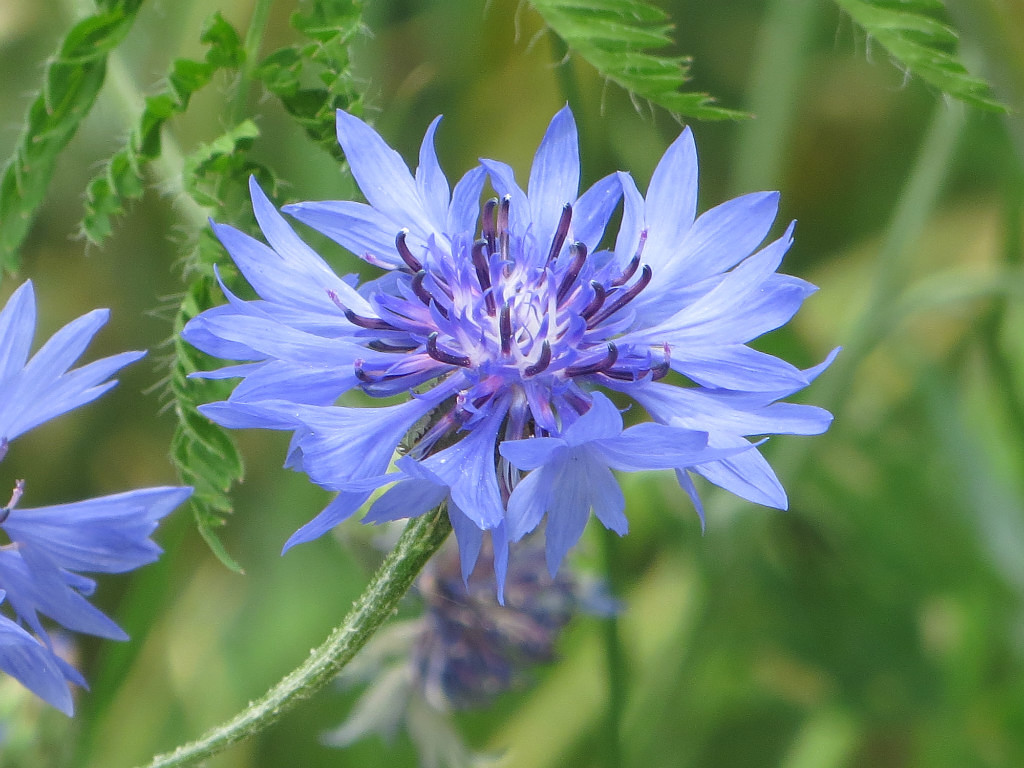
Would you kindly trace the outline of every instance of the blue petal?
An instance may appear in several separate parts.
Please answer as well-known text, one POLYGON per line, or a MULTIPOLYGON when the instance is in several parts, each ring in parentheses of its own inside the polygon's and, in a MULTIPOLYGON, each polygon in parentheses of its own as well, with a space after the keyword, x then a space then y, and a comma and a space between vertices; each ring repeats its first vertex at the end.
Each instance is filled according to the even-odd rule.
POLYGON ((567 105, 554 116, 540 144, 532 164, 527 193, 530 201, 530 211, 535 230, 534 234, 541 248, 549 244, 555 232, 564 205, 575 201, 578 195, 580 167, 578 135, 571 111, 567 105))
POLYGON ((628 522, 624 512, 625 508, 625 498, 618 482, 610 470, 606 467, 596 464, 591 467, 587 480, 591 503, 595 515, 606 528, 615 532, 620 536, 624 536, 628 531, 628 522))
POLYGON ((464 583, 468 583, 468 579, 475 567, 482 546, 483 532, 475 522, 453 503, 449 503, 447 511, 458 545, 460 561, 460 570, 464 583))
POLYGON ((5 617, 0 616, 0 669, 13 677, 38 696, 68 716, 73 714, 73 701, 60 668, 53 654, 49 651, 37 640, 16 624, 5 617))
POLYGON ((424 136, 419 153, 419 164, 416 171, 415 178, 417 189, 424 206, 425 212, 434 230, 445 233, 446 227, 450 193, 447 179, 440 167, 434 146, 434 138, 441 117, 437 116, 430 124, 424 136))
MULTIPOLYGON (((324 234, 350 251, 359 258, 372 257, 371 262, 383 268, 398 268, 404 266, 395 244, 397 233, 408 226, 400 219, 396 221, 367 205, 349 201, 298 202, 284 207, 284 211, 298 220, 324 234)), ((420 249, 425 248, 426 240, 418 233, 410 232, 407 241, 411 248, 420 249)))
POLYGON ((556 452, 566 449, 567 444, 564 439, 552 437, 542 437, 503 441, 499 446, 500 454, 518 468, 522 470, 531 470, 541 466, 553 460, 556 452))
MULTIPOLYGON (((705 295, 650 327, 627 335, 631 341, 645 340, 653 344, 668 343, 674 345, 684 345, 706 341, 726 344, 739 334, 735 331, 738 316, 745 322, 752 306, 758 306, 758 295, 775 272, 792 241, 792 224, 783 237, 746 259, 705 295)), ((670 288, 657 295, 659 315, 680 305, 670 288)), ((655 310, 647 309, 643 320, 648 323, 655 315, 655 310)), ((650 295, 650 287, 639 296, 650 295)))
POLYGON ((506 519, 508 534, 512 541, 519 541, 538 526, 545 513, 551 506, 551 496, 553 492, 552 476, 557 477, 561 468, 569 458, 567 450, 565 454, 554 457, 549 463, 525 476, 516 486, 508 501, 506 519))
MULTIPOLYGON (((598 464, 587 456, 584 448, 573 452, 572 460, 567 461, 561 466, 557 476, 549 476, 545 480, 552 485, 548 509, 547 525, 545 530, 546 550, 546 559, 549 572, 554 577, 562 560, 582 535, 589 517, 592 504, 591 481, 603 472, 610 474, 607 468, 598 464)), ((551 467, 546 467, 538 472, 546 472, 551 467)))
POLYGON ((592 400, 591 408, 578 419, 565 431, 563 438, 568 446, 579 446, 594 440, 616 437, 622 433, 622 419, 617 407, 604 395, 598 391, 591 394, 592 400))
POLYGON ((43 614, 68 629, 114 640, 127 640, 127 635, 114 622, 92 605, 74 588, 81 583, 81 579, 62 571, 47 560, 44 553, 35 552, 32 547, 25 547, 23 552, 0 548, 0 588, 7 592, 8 600, 20 621, 28 625, 39 635, 45 637, 46 633, 38 614, 43 614))
MULTIPOLYGON (((756 449, 744 450, 727 459, 694 466, 693 470, 711 482, 740 497, 759 504, 779 509, 787 509, 788 501, 785 491, 770 465, 756 449)), ((715 448, 743 448, 744 444, 750 445, 743 438, 720 435, 712 435, 708 441, 715 448)))
POLYGON ((389 147, 376 131, 360 119, 338 109, 337 116, 337 135, 353 176, 370 205, 389 218, 423 237, 434 229, 424 209, 416 184, 405 163, 397 152, 389 147))
POLYGON ((698 170, 696 148, 690 128, 686 127, 666 151, 653 172, 646 197, 645 220, 652 223, 647 244, 651 260, 647 260, 656 270, 677 252, 683 239, 693 224, 696 211, 698 182, 698 170))
POLYGON ((450 494, 447 486, 436 481, 416 478, 403 480, 396 483, 375 501, 363 519, 364 523, 378 524, 421 515, 439 506, 450 494))
POLYGON ((706 432, 649 423, 643 423, 630 428, 614 438, 597 440, 591 447, 607 465, 621 471, 640 471, 666 469, 689 466, 711 458, 706 451, 708 436, 706 432))
POLYGON ((623 193, 623 214, 616 240, 615 249, 616 260, 620 267, 625 265, 633 258, 640 248, 642 236, 646 238, 646 230, 644 206, 644 201, 631 176, 623 171, 617 173, 623 193))
POLYGON ((26 281, 13 293, 0 313, 0 338, 4 343, 0 345, 0 383, 5 383, 23 368, 27 359, 35 329, 36 318, 34 290, 31 281, 26 281))
POLYGON ((253 177, 249 185, 255 215, 262 232, 273 250, 264 248, 228 227, 214 226, 217 232, 247 280, 262 298, 278 303, 334 313, 336 309, 326 293, 328 289, 335 291, 347 306, 358 312, 364 310, 365 306, 352 287, 339 278, 320 256, 296 234, 262 191, 253 177))
POLYGON ((302 468, 315 483, 329 490, 345 490, 345 483, 381 474, 385 471, 398 444, 414 423, 433 407, 434 402, 425 398, 412 400, 396 405, 374 408, 295 405, 284 402, 272 408, 282 415, 293 414, 296 426, 306 429, 299 437, 298 447, 302 452, 302 468))
POLYGON ((622 184, 618 174, 611 174, 597 182, 581 195, 573 207, 571 226, 572 239, 583 242, 591 254, 596 251, 602 239, 610 217, 622 196, 622 184))
POLYGON ((343 492, 338 494, 317 516, 301 527, 287 540, 282 549, 282 555, 297 544, 309 542, 321 536, 353 515, 369 497, 372 491, 367 490, 359 492, 343 492))
POLYGON ((127 571, 156 560, 161 550, 149 537, 155 529, 158 521, 188 498, 193 489, 186 487, 159 487, 133 491, 77 502, 33 509, 19 507, 12 510, 2 527, 9 537, 21 547, 29 546, 36 552, 43 553, 58 568, 75 571, 118 573, 127 571))
POLYGON ((446 229, 452 236, 462 233, 467 233, 472 239, 477 231, 480 208, 480 198, 486 175, 485 169, 478 166, 465 174, 455 186, 448 212, 446 229))
POLYGON ((785 361, 742 345, 730 345, 717 347, 690 346, 680 350, 673 350, 671 367, 704 386, 749 391, 762 390, 772 392, 788 389, 792 391, 803 388, 809 383, 805 373, 785 361))
POLYGON ((496 409, 456 444, 428 460, 432 470, 451 487, 451 498, 481 529, 493 529, 503 521, 505 510, 498 484, 494 456, 494 450, 498 432, 505 414, 504 410, 496 409))

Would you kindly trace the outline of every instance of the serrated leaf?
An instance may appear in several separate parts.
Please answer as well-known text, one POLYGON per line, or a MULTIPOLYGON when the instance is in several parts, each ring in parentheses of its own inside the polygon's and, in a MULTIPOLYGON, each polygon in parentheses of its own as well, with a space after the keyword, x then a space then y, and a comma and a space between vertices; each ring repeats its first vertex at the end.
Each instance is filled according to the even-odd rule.
POLYGON ((341 161, 343 157, 336 141, 335 114, 338 109, 356 112, 360 109, 360 92, 350 67, 349 42, 361 29, 361 4, 355 0, 315 0, 307 13, 296 12, 291 18, 292 26, 311 41, 307 43, 284 47, 265 57, 253 73, 253 77, 261 81, 267 89, 279 99, 286 110, 316 143, 341 161), (323 88, 312 88, 307 85, 313 79, 323 84, 323 88))
POLYGON ((210 46, 203 61, 180 59, 173 62, 167 77, 167 87, 163 92, 147 97, 137 125, 122 148, 111 157, 103 171, 87 186, 85 211, 81 227, 83 235, 92 243, 100 243, 112 232, 112 218, 123 213, 126 202, 142 197, 144 190, 141 174, 145 164, 161 156, 161 134, 166 120, 185 111, 193 94, 208 84, 219 70, 226 67, 238 67, 244 60, 244 52, 238 32, 217 12, 206 21, 200 40, 210 46))
POLYGON ((1007 108, 994 96, 989 85, 982 79, 972 76, 958 58, 956 53, 957 33, 944 22, 944 5, 933 0, 914 0, 906 2, 894 2, 890 0, 835 0, 864 31, 886 49, 901 67, 952 97, 988 111, 1006 112, 1007 108))
POLYGON ((670 36, 671 25, 665 23, 666 16, 660 9, 639 0, 531 0, 530 4, 540 15, 551 30, 562 39, 570 51, 582 57, 604 77, 622 87, 635 97, 639 97, 664 108, 679 118, 686 117, 710 120, 735 119, 746 117, 744 113, 717 106, 708 94, 681 90, 689 76, 688 60, 684 57, 660 55, 650 52, 672 43, 670 36))
POLYGON ((15 271, 19 266, 18 252, 35 218, 37 210, 44 197, 59 154, 65 148, 92 107, 105 78, 107 53, 128 33, 142 0, 109 0, 100 4, 101 11, 80 21, 67 34, 44 72, 43 86, 29 108, 22 133, 11 157, 5 165, 0 183, 0 278, 4 271, 15 271))

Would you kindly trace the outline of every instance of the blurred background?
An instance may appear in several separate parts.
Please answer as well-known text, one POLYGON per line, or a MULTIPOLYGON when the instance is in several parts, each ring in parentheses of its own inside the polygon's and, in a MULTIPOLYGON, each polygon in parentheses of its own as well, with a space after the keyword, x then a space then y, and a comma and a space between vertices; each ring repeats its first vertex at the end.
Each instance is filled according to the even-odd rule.
MULTIPOLYGON (((583 614, 573 619, 557 645, 559 661, 534 670, 532 685, 455 719, 469 744, 517 766, 607 766, 609 710, 618 714, 622 765, 786 768, 1007 767, 1024 765, 1024 122, 1024 5, 994 0, 951 0, 950 15, 963 32, 962 54, 1013 109, 1009 117, 963 107, 903 72, 833 4, 801 0, 660 3, 675 23, 677 51, 694 57, 691 86, 756 117, 739 123, 692 122, 701 164, 701 211, 742 192, 778 188, 783 202, 775 236, 797 218, 796 240, 782 268, 821 287, 793 322, 758 345, 806 368, 839 344, 845 352, 801 399, 833 410, 837 420, 824 437, 774 437, 765 450, 791 497, 785 514, 757 507, 705 486, 706 532, 670 474, 623 477, 632 531, 604 556, 601 532, 591 524, 572 567, 604 577, 623 604, 617 627, 619 661, 609 666, 606 620, 583 614)), ((232 574, 211 555, 184 510, 161 525, 162 561, 129 576, 102 580, 97 601, 133 635, 127 645, 69 637, 70 648, 93 689, 80 694, 72 721, 45 707, 7 678, 0 682, 0 765, 127 768, 202 732, 245 706, 319 645, 361 590, 379 557, 375 532, 350 522, 331 535, 278 557, 287 535, 323 508, 328 496, 282 466, 286 435, 238 433, 247 468, 223 541, 247 574, 232 574)), ((175 422, 160 406, 170 326, 164 307, 183 291, 179 259, 192 232, 156 179, 102 248, 76 238, 84 188, 136 120, 123 94, 155 92, 172 58, 202 56, 198 30, 215 6, 241 31, 247 26, 252 0, 151 0, 119 50, 120 87, 109 86, 63 156, 23 252, 21 274, 0 284, 2 301, 27 277, 36 282, 42 338, 94 306, 114 311, 89 355, 150 349, 105 399, 21 439, 2 464, 1 483, 27 478, 26 505, 36 506, 176 480, 166 452, 175 422)), ((511 162, 522 182, 549 119, 566 100, 559 77, 569 75, 581 137, 585 186, 617 168, 630 171, 641 187, 681 126, 660 110, 636 105, 582 61, 565 62, 532 8, 515 3, 407 0, 367 5, 356 58, 369 118, 411 164, 429 120, 444 113, 437 148, 448 177, 457 178, 483 155, 511 162)), ((296 708, 271 730, 207 762, 213 768, 418 764, 411 740, 368 738, 342 751, 321 746, 319 736, 345 719, 361 692, 331 689, 296 708)), ((0 18, 0 157, 9 156, 49 55, 84 9, 72 1, 2 0, 0 18)), ((273 100, 254 92, 248 108, 261 131, 253 155, 287 182, 286 200, 340 198, 353 192, 337 163, 309 141, 273 100)), ((225 82, 215 80, 168 129, 185 153, 223 131, 225 82)), ((288 43, 293 2, 275 1, 263 50, 288 43)), ((325 253, 344 273, 359 268, 350 256, 325 253)))

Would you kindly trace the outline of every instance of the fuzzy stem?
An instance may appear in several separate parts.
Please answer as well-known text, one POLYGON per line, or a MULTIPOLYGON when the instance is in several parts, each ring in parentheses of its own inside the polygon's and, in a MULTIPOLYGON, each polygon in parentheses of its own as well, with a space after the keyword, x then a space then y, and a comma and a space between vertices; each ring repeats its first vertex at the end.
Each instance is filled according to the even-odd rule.
POLYGON ((267 728, 296 703, 321 689, 337 675, 392 613, 426 562, 440 547, 452 529, 444 507, 411 521, 365 590, 343 621, 320 647, 310 654, 306 660, 260 698, 234 717, 209 731, 197 740, 155 757, 145 768, 179 768, 213 756, 228 747, 267 728))

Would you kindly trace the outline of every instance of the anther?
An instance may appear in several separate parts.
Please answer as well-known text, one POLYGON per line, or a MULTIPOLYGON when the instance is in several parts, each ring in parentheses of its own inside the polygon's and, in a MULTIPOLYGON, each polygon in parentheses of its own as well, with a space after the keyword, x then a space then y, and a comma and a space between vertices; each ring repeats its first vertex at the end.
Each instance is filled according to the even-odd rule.
POLYGON ((499 318, 499 334, 502 354, 507 356, 511 354, 512 331, 511 318, 511 305, 505 304, 501 310, 499 318))
POLYGON ((8 450, 9 444, 7 439, 8 438, 4 437, 0 439, 0 460, 1 462, 6 455, 8 450))
POLYGON ((417 349, 419 345, 389 344, 380 340, 372 340, 365 345, 375 351, 389 353, 404 353, 411 352, 417 349))
POLYGON ((511 199, 511 195, 505 195, 502 199, 498 214, 497 228, 498 236, 498 251, 502 260, 507 260, 509 257, 509 222, 511 199))
POLYGON ((415 295, 420 299, 422 303, 429 306, 434 297, 423 285, 427 273, 423 270, 419 270, 413 277, 411 281, 411 288, 415 295))
POLYGON ((652 277, 652 270, 649 265, 645 265, 637 282, 622 292, 609 304, 588 321, 588 327, 593 327, 608 318, 635 298, 649 283, 652 277))
POLYGON ((552 241, 547 260, 550 264, 559 254, 567 236, 571 220, 572 212, 572 204, 566 203, 563 207, 561 215, 552 241))
POLYGON ((497 233, 495 218, 495 211, 498 205, 498 198, 491 198, 485 203, 482 216, 482 234, 487 244, 489 253, 493 253, 496 251, 497 233))
POLYGON ((583 365, 575 366, 571 366, 566 369, 566 375, 570 377, 580 376, 602 372, 612 367, 616 361, 618 356, 618 351, 615 343, 608 343, 606 355, 603 359, 583 365))
POLYGON ((572 260, 558 287, 556 297, 559 304, 570 291, 578 276, 587 256, 587 246, 581 242, 575 242, 570 247, 570 252, 572 260))
POLYGON ((471 362, 470 357, 455 355, 438 348, 437 343, 438 332, 435 331, 428 336, 426 347, 427 354, 432 358, 443 363, 463 367, 468 367, 471 362))
POLYGON ((422 265, 415 257, 407 245, 406 240, 408 233, 408 229, 401 229, 396 236, 396 247, 402 259, 412 272, 416 273, 423 269, 422 265))
POLYGON ((483 292, 488 312, 492 317, 496 311, 495 300, 493 294, 489 289, 491 288, 488 259, 485 250, 487 244, 485 239, 481 239, 474 242, 471 252, 471 257, 480 287, 483 292))
POLYGON ((344 313, 347 319, 353 324, 360 327, 371 330, 397 330, 392 325, 380 318, 368 318, 358 315, 350 309, 345 309, 344 313))
POLYGON ((596 281, 591 281, 590 285, 595 294, 593 298, 583 309, 579 314, 585 319, 589 319, 591 315, 598 311, 602 305, 607 294, 606 290, 602 284, 596 281))
POLYGON ((353 364, 354 372, 359 381, 366 384, 373 383, 375 380, 365 372, 363 368, 364 362, 362 359, 356 359, 353 364))
POLYGON ((647 238, 647 230, 643 230, 640 235, 640 241, 636 252, 619 277, 611 281, 610 285, 618 287, 629 281, 638 268, 647 238))
POLYGON ((524 374, 528 377, 534 376, 544 371, 549 365, 551 361, 551 347, 549 341, 545 340, 542 345, 540 356, 536 362, 524 369, 524 374))

